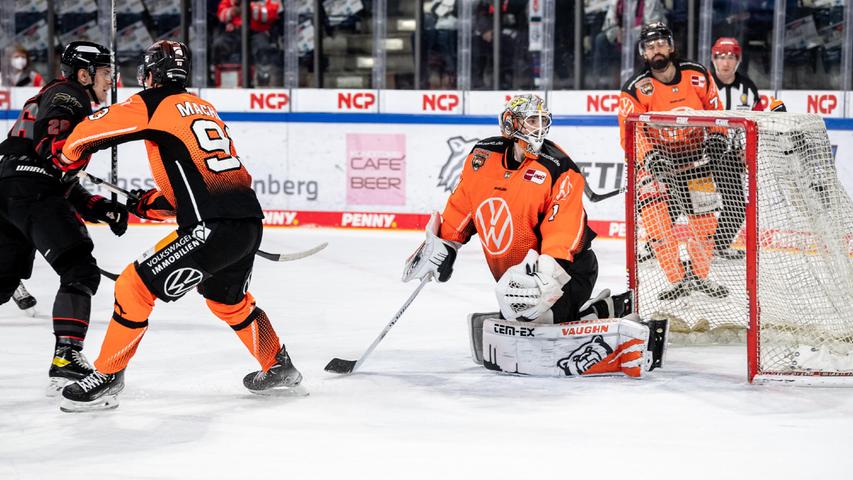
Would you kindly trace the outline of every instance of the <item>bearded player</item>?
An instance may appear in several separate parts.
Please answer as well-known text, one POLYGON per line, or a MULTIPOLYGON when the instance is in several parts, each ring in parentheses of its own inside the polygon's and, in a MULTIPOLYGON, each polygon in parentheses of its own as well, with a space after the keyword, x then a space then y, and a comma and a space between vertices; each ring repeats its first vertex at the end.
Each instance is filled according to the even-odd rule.
MULTIPOLYGON (((660 301, 672 301, 696 291, 718 299, 728 295, 728 288, 709 279, 720 198, 712 177, 712 163, 726 155, 730 142, 718 131, 699 129, 656 129, 639 126, 636 145, 640 162, 637 178, 637 187, 640 216, 648 234, 648 241, 671 286, 657 294, 660 301), (689 235, 686 243, 688 260, 682 261, 679 250, 679 240, 674 233, 673 221, 681 215, 686 216, 689 235)), ((619 122, 621 145, 625 147, 625 119, 629 114, 659 111, 722 110, 714 80, 706 69, 698 63, 677 59, 671 30, 661 22, 643 26, 638 43, 639 52, 646 62, 646 68, 627 81, 623 87, 620 98, 619 122)))

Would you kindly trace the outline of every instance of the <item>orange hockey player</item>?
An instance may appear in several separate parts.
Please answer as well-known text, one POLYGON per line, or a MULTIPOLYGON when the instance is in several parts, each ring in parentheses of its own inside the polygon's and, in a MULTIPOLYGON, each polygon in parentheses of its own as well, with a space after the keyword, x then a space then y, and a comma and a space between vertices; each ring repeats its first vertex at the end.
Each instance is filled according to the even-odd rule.
MULTIPOLYGON (((474 361, 491 369, 501 370, 500 364, 483 360, 483 326, 485 321, 533 322, 544 325, 609 318, 617 325, 631 312, 631 292, 613 296, 606 289, 594 299, 589 299, 598 276, 598 262, 590 244, 597 235, 589 228, 583 202, 585 178, 579 168, 558 145, 545 139, 553 120, 542 99, 535 95, 518 95, 509 100, 499 118, 502 136, 487 138, 478 142, 466 159, 460 179, 449 198, 442 214, 433 213, 426 230, 426 239, 404 265, 403 281, 433 277, 442 283, 450 279, 457 249, 477 234, 488 265, 497 284, 495 289, 500 312, 471 314, 469 323, 474 361)), ((626 340, 615 329, 610 336, 590 335, 565 336, 560 342, 567 351, 581 352, 593 344, 606 343, 608 352, 617 351, 626 340)), ((605 372, 639 376, 638 359, 644 354, 639 350, 630 361, 599 364, 605 372)), ((557 359, 546 360, 548 347, 545 341, 541 349, 525 350, 526 362, 550 362, 553 370, 557 369, 557 359)), ((638 328, 641 344, 649 340, 649 328, 642 326, 638 328)), ((580 374, 597 364, 591 360, 573 374, 580 374)), ((520 370, 514 373, 539 374, 520 370)))
POLYGON ((144 139, 154 179, 160 190, 138 191, 128 202, 129 209, 140 217, 159 220, 172 215, 177 216, 178 228, 121 273, 116 282, 114 312, 92 374, 64 388, 61 408, 65 411, 82 411, 117 407, 117 394, 124 388, 124 372, 148 327, 148 319, 156 300, 175 301, 192 289, 197 289, 215 315, 230 325, 261 366, 261 370, 244 377, 244 385, 253 393, 296 392, 303 376, 294 366, 264 311, 258 307, 248 289, 255 254, 261 242, 263 213, 251 185, 251 178, 238 156, 225 124, 211 104, 186 91, 191 65, 190 52, 184 44, 172 41, 158 41, 146 50, 139 69, 140 83, 147 88, 125 101, 94 114, 76 128, 64 144, 62 161, 67 167, 80 168, 92 152, 133 140, 144 139))
MULTIPOLYGON (((713 237, 717 227, 716 213, 720 206, 720 198, 712 177, 711 163, 727 151, 729 143, 722 132, 700 128, 654 129, 639 125, 635 148, 640 162, 637 177, 640 213, 651 247, 672 287, 659 293, 660 300, 673 300, 696 291, 715 297, 728 296, 728 289, 708 279, 714 246, 713 237), (681 262, 678 241, 673 231, 673 216, 686 215, 690 236, 687 242, 688 261, 681 262)), ((659 111, 720 110, 722 106, 714 80, 705 68, 697 63, 675 59, 674 41, 670 29, 661 22, 644 26, 639 38, 639 51, 648 67, 626 82, 621 92, 619 113, 620 137, 623 149, 625 145, 625 119, 629 114, 659 111)))

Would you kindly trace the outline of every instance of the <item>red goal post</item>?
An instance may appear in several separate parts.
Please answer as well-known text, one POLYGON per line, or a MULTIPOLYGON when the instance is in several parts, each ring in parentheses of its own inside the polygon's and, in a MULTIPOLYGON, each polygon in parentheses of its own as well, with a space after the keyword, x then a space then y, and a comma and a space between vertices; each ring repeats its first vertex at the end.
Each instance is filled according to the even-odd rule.
POLYGON ((637 292, 637 309, 642 317, 667 317, 674 329, 673 338, 688 343, 746 341, 748 352, 747 370, 749 382, 781 381, 788 383, 853 385, 853 204, 838 181, 823 120, 813 115, 748 112, 666 112, 630 115, 626 121, 627 192, 626 196, 627 258, 629 286, 637 292), (734 226, 722 221, 722 212, 729 208, 724 199, 714 208, 697 212, 691 187, 702 183, 703 174, 711 178, 718 198, 723 186, 742 194, 744 221, 734 226), (726 228, 743 258, 734 260, 717 258, 702 263, 710 234, 725 233, 726 228), (646 225, 640 211, 657 201, 667 202, 671 225, 646 225), (683 277, 662 254, 664 244, 676 244, 683 277), (645 162, 651 156, 665 165, 664 173, 650 174, 645 162), (637 184, 648 185, 650 176, 663 193, 649 196, 637 184), (640 263, 641 247, 652 254, 652 260, 640 263), (697 288, 704 282, 724 286, 719 290, 697 288), (712 227, 696 228, 699 219, 710 223, 712 227), (782 167, 798 166, 786 175, 782 167), (679 282, 687 286, 678 291, 679 282))

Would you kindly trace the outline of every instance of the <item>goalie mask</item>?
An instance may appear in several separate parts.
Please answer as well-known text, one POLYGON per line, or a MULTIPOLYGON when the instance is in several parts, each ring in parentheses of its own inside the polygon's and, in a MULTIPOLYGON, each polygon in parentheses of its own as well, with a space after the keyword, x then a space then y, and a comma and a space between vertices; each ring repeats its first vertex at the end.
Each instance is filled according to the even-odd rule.
POLYGON ((552 117, 545 104, 544 100, 537 95, 528 94, 514 96, 508 101, 499 117, 499 121, 502 135, 507 138, 520 140, 526 153, 538 155, 548 133, 552 122, 552 117))

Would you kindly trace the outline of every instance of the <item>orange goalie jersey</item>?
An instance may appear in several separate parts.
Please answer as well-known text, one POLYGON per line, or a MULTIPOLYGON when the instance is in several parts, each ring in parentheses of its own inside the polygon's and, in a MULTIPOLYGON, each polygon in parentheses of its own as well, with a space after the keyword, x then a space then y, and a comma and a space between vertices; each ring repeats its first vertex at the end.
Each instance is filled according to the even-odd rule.
POLYGON ((179 226, 189 226, 208 219, 223 218, 263 218, 263 214, 253 189, 251 177, 241 162, 225 125, 212 105, 204 100, 178 87, 161 87, 142 91, 126 100, 94 113, 76 127, 64 144, 63 153, 70 162, 75 162, 89 154, 121 143, 144 139, 153 177, 161 193, 176 210, 179 226))
POLYGON ((578 253, 589 248, 595 234, 588 226, 582 202, 585 179, 579 169, 555 143, 546 140, 537 159, 525 158, 515 170, 508 165, 518 163, 506 157, 512 155, 513 141, 502 137, 491 137, 478 142, 466 159, 459 183, 449 198, 445 208, 439 235, 442 239, 465 243, 477 231, 489 266, 495 280, 499 279, 508 268, 521 262, 529 249, 571 262, 578 253))

